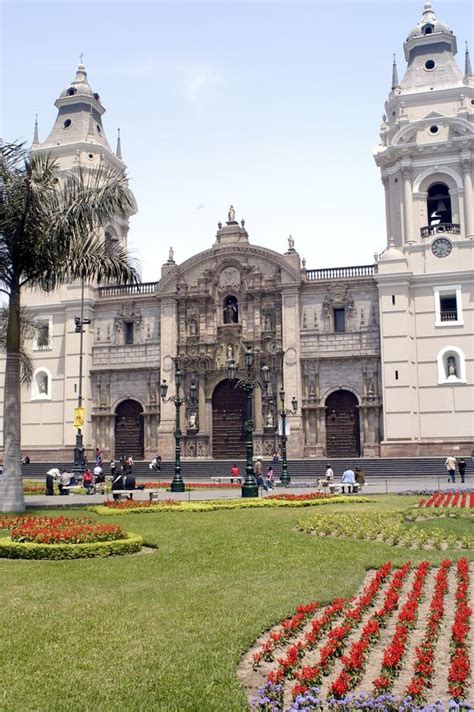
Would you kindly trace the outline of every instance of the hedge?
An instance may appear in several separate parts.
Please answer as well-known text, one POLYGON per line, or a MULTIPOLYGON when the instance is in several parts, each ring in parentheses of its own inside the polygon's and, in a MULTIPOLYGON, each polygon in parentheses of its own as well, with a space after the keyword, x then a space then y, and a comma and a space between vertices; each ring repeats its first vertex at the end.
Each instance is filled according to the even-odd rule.
POLYGON ((255 499, 200 501, 191 502, 183 501, 178 505, 153 504, 139 507, 127 506, 126 510, 102 505, 88 507, 86 508, 102 516, 111 516, 142 513, 165 512, 201 512, 221 510, 258 508, 293 507, 321 506, 332 504, 344 504, 365 503, 372 502, 368 498, 353 496, 336 496, 332 498, 300 501, 273 500, 264 498, 255 499))
POLYGON ((129 554, 137 552, 143 547, 143 537, 128 532, 127 539, 123 539, 101 542, 74 544, 40 544, 28 542, 13 542, 10 537, 0 539, 0 558, 29 559, 37 560, 42 559, 54 560, 101 557, 129 554))

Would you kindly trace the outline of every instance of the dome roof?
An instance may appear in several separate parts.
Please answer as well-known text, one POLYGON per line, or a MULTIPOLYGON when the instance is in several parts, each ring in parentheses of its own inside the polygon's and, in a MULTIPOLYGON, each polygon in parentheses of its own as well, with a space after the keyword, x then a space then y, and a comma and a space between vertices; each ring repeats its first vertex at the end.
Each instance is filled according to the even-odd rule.
POLYGON ((421 21, 415 26, 408 36, 407 41, 414 38, 424 36, 430 34, 444 32, 452 35, 454 33, 446 23, 439 21, 436 17, 432 8, 431 2, 427 1, 424 5, 424 9, 421 21))
POLYGON ((90 86, 87 77, 87 73, 84 64, 79 64, 76 72, 76 76, 69 86, 64 89, 60 94, 60 98, 77 95, 86 96, 97 99, 98 95, 95 95, 90 86))
POLYGON ((380 256, 378 261, 384 261, 395 260, 406 259, 403 253, 391 244, 388 248, 386 248, 380 256))

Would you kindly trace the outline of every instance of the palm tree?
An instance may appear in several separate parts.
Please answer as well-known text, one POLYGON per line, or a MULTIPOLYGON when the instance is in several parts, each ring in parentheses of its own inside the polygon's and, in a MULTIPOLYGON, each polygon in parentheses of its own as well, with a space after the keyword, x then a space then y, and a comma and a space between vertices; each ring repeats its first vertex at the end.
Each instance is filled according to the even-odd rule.
MULTIPOLYGON (((22 306, 20 312, 20 351, 21 381, 23 384, 30 385, 33 377, 33 362, 29 351, 26 344, 31 341, 40 334, 41 325, 35 316, 28 311, 26 307, 22 306)), ((8 318, 9 311, 7 306, 0 306, 0 351, 6 351, 8 318)))
POLYGON ((0 492, 0 510, 4 512, 25 511, 21 474, 21 402, 20 395, 21 373, 21 335, 20 322, 22 289, 52 290, 63 284, 79 278, 89 282, 113 282, 121 284, 139 281, 138 266, 119 242, 104 242, 98 229, 113 219, 130 213, 133 205, 124 172, 104 168, 83 170, 79 168, 65 175, 60 175, 53 156, 45 154, 28 155, 23 144, 0 144, 0 292, 6 293, 8 304, 4 397, 4 466, 0 492))

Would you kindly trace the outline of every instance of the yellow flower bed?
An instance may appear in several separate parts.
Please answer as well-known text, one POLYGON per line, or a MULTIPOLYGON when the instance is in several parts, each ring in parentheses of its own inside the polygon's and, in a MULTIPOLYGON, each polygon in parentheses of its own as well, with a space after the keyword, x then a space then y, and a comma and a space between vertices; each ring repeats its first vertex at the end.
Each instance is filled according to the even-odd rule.
POLYGON ((320 506, 332 504, 349 504, 371 502, 369 498, 354 496, 335 496, 321 499, 298 501, 275 500, 263 498, 253 498, 234 500, 194 501, 182 501, 174 504, 158 503, 148 504, 135 507, 131 504, 122 509, 101 505, 88 507, 89 511, 105 516, 124 515, 130 513, 146 513, 176 511, 181 512, 201 512, 221 510, 250 509, 260 508, 297 507, 320 506))

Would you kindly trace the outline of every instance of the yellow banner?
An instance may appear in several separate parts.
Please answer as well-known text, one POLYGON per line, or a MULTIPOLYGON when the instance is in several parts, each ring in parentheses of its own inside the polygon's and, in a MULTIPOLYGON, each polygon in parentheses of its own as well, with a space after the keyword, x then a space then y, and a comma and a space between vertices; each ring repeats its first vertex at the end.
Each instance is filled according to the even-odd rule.
POLYGON ((74 427, 77 428, 82 428, 84 424, 84 408, 82 407, 76 407, 74 410, 74 427))

